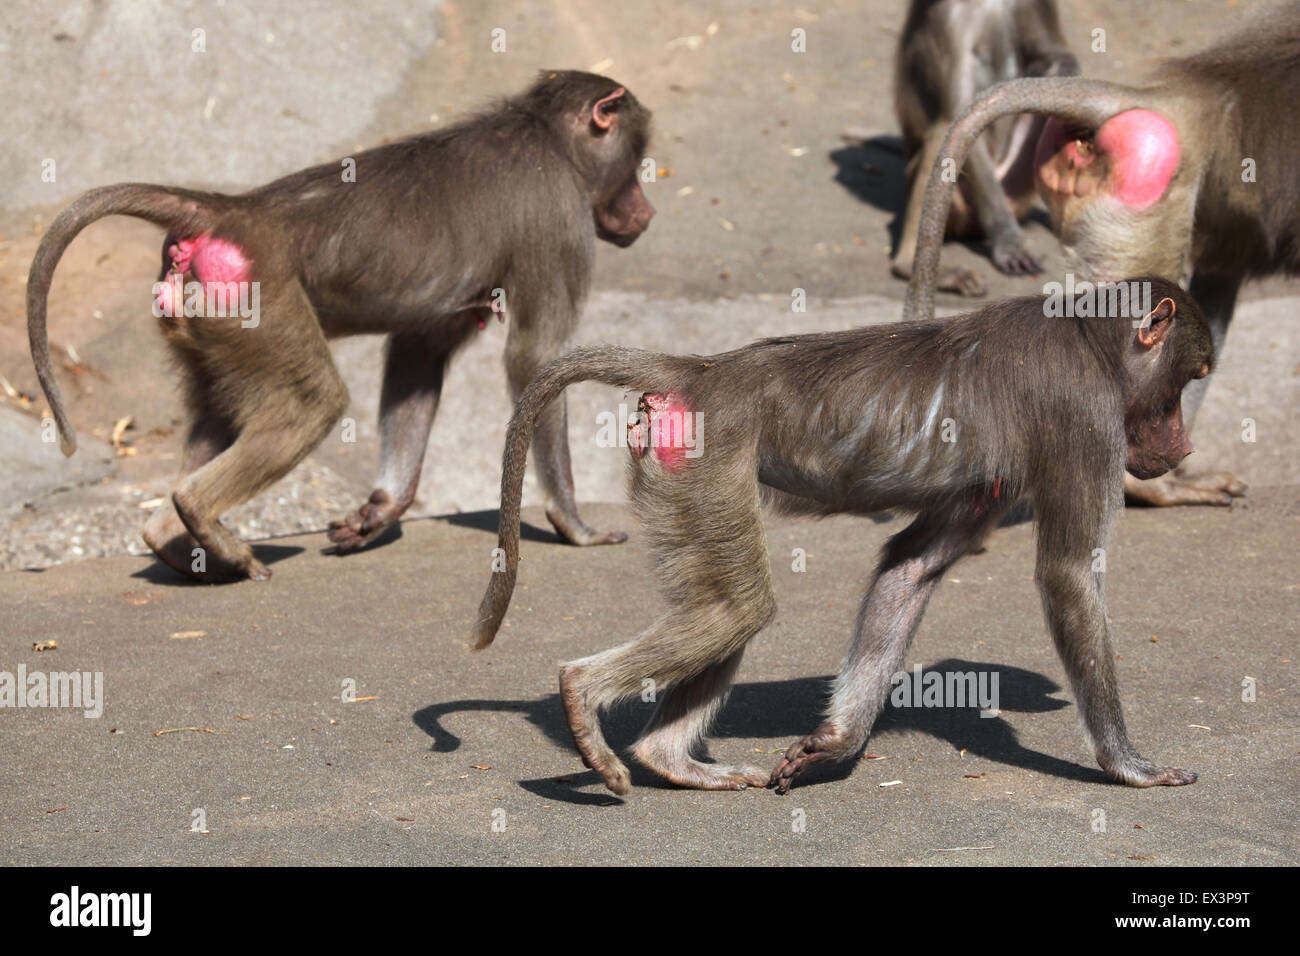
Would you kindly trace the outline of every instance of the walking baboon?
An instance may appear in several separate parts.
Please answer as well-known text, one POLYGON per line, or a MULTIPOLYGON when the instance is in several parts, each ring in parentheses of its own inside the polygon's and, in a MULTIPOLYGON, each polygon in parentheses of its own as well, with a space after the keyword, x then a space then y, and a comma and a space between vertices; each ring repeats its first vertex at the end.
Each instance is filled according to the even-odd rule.
MULTIPOLYGON (((637 169, 649 137, 650 114, 625 87, 605 77, 579 72, 544 72, 529 90, 461 123, 293 174, 237 197, 147 184, 121 184, 87 192, 52 222, 32 262, 27 291, 28 326, 35 367, 59 430, 64 454, 75 451, 75 440, 52 369, 46 331, 46 301, 55 265, 76 234, 98 218, 118 214, 142 218, 167 228, 155 315, 185 377, 185 396, 192 417, 177 489, 146 525, 143 538, 162 560, 180 572, 207 581, 268 577, 270 572, 219 518, 284 476, 320 442, 347 406, 347 392, 331 358, 325 339, 359 332, 388 334, 380 413, 381 461, 376 488, 355 512, 331 525, 329 536, 341 552, 357 550, 398 519, 414 498, 447 364, 455 352, 495 313, 510 320, 504 359, 515 396, 542 366, 562 352, 588 293, 597 237, 627 247, 645 230, 655 211, 640 188, 637 169), (250 318, 213 306, 214 295, 250 289, 259 314, 250 318)), ((574 498, 564 403, 556 403, 539 422, 533 447, 549 518, 564 539, 581 545, 619 543, 626 535, 589 528, 579 517, 574 498)))
POLYGON ((631 455, 630 495, 653 545, 669 610, 631 643, 564 665, 560 677, 562 700, 578 750, 614 793, 629 790, 629 772, 601 736, 598 712, 654 681, 658 708, 634 750, 639 761, 679 786, 731 790, 768 783, 784 790, 809 763, 850 757, 863 747, 930 597, 946 569, 975 546, 1022 498, 1033 502, 1038 534, 1037 576, 1051 632, 1103 770, 1135 786, 1190 784, 1196 775, 1146 761, 1128 740, 1115 677, 1101 578, 1093 571, 1094 549, 1103 548, 1122 497, 1123 471, 1150 478, 1172 468, 1191 450, 1182 425, 1179 397, 1187 382, 1207 374, 1214 357, 1209 331, 1192 297, 1165 279, 1130 280, 1122 306, 1100 310, 1080 296, 1061 317, 1046 317, 1050 304, 1043 296, 1005 300, 963 317, 770 339, 707 359, 614 347, 577 349, 548 366, 522 394, 509 428, 503 467, 499 541, 505 569, 492 575, 474 630, 475 648, 491 644, 509 604, 519 564, 519 507, 525 458, 535 422, 566 385, 588 379, 648 391, 642 407, 670 417, 630 423, 634 452, 648 441, 657 453, 631 455), (773 616, 775 604, 759 507, 765 500, 788 512, 824 515, 899 509, 918 513, 911 525, 890 540, 866 598, 823 725, 790 748, 775 772, 702 762, 697 751, 711 718, 721 705, 746 643, 773 616), (708 437, 701 454, 682 453, 683 415, 696 416, 708 437))

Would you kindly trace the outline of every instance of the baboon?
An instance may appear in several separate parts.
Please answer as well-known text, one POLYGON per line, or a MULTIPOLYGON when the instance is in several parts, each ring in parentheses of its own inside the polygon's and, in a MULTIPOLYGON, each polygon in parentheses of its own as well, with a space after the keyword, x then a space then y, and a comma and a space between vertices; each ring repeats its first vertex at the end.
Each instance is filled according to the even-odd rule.
MULTIPOLYGON (((972 100, 995 83, 1018 77, 1065 76, 1078 74, 1078 64, 1062 36, 1055 0, 912 0, 900 38, 895 63, 895 104, 908 162, 908 195, 901 237, 890 267, 894 275, 907 279, 912 271, 925 186, 949 125, 972 100)), ((1034 198, 1033 159, 1044 119, 1027 114, 1005 120, 975 142, 961 171, 962 175, 945 227, 947 237, 982 235, 989 241, 991 260, 1000 271, 1010 274, 1037 274, 1042 268, 1027 247, 1018 222, 1028 214, 1034 198)), ((941 290, 982 296, 985 284, 975 271, 963 268, 946 271, 936 282, 941 290)))
MULTIPOLYGON (((287 176, 236 196, 143 184, 112 185, 85 193, 52 222, 32 262, 27 289, 28 326, 35 367, 68 455, 76 443, 51 366, 46 329, 46 299, 56 264, 69 243, 88 224, 114 213, 142 218, 168 229, 154 313, 183 375, 190 422, 178 488, 147 523, 143 537, 160 559, 183 574, 209 581, 269 577, 269 571, 219 517, 280 479, 320 443, 347 406, 347 393, 326 345, 327 338, 360 333, 388 334, 380 413, 381 461, 375 489, 356 511, 331 525, 328 535, 342 553, 359 549, 402 515, 414 497, 447 366, 454 353, 493 317, 510 320, 504 357, 510 386, 516 396, 538 370, 563 351, 588 293, 597 237, 624 248, 636 240, 655 214, 637 179, 650 128, 650 113, 622 84, 590 72, 543 72, 528 90, 460 123, 287 176), (223 304, 251 287, 257 316, 229 315, 223 304)), ((580 519, 575 503, 563 402, 559 402, 539 422, 532 449, 551 522, 565 539, 580 546, 621 542, 625 534, 591 528, 580 519)))
POLYGON ((767 784, 782 790, 810 763, 849 758, 863 748, 930 596, 948 567, 969 551, 1023 498, 1032 502, 1037 522, 1037 576, 1048 624, 1103 771, 1132 786, 1191 784, 1194 773, 1156 765, 1140 755, 1127 737, 1116 681, 1101 579, 1092 569, 1094 548, 1103 548, 1122 497, 1123 469, 1148 479, 1175 466, 1190 452, 1178 399, 1185 384, 1208 373, 1214 353, 1206 322, 1192 298, 1171 281, 1131 279, 1119 307, 1100 309, 1080 296, 1060 318, 1044 295, 1007 300, 962 317, 768 339, 722 355, 680 357, 616 347, 578 349, 552 363, 524 390, 508 430, 503 467, 499 538, 505 569, 492 575, 474 627, 474 647, 490 645, 502 621, 517 578, 521 482, 534 424, 565 386, 585 379, 647 391, 641 407, 656 414, 630 424, 630 494, 657 556, 657 577, 670 605, 665 615, 628 644, 566 664, 559 675, 562 700, 578 751, 616 794, 629 790, 629 772, 600 734, 599 711, 655 682, 658 706, 634 752, 639 761, 679 786, 733 790, 767 784), (918 514, 913 523, 890 540, 860 611, 853 641, 837 680, 824 724, 790 748, 775 772, 703 762, 698 751, 710 720, 721 704, 746 644, 774 614, 775 603, 759 507, 766 501, 787 512, 820 515, 900 509, 918 514), (679 448, 684 414, 700 419, 708 438, 696 456, 679 448))
MULTIPOLYGON (((1297 170, 1300 132, 1295 123, 1281 121, 1300 97, 1300 6, 1293 4, 1255 18, 1250 26, 1202 52, 1163 63, 1142 86, 1129 87, 1101 80, 1063 77, 1015 80, 992 88, 955 121, 937 155, 961 165, 988 126, 1001 118, 1031 112, 1052 118, 1040 139, 1035 162, 1038 191, 1048 206, 1056 233, 1085 280, 1113 281, 1125 275, 1149 273, 1177 281, 1189 276, 1186 286, 1207 316, 1217 351, 1222 348, 1241 282, 1252 277, 1300 273, 1300 177, 1297 170)), ((904 319, 933 316, 935 284, 951 185, 932 173, 929 177, 904 319)), ((1154 505, 1229 504, 1246 489, 1234 476, 1222 472, 1199 475, 1168 474, 1154 480, 1126 479, 1126 491, 1132 500, 1154 505)), ((1204 397, 1206 382, 1196 382, 1184 394, 1184 416, 1190 429, 1204 397)))

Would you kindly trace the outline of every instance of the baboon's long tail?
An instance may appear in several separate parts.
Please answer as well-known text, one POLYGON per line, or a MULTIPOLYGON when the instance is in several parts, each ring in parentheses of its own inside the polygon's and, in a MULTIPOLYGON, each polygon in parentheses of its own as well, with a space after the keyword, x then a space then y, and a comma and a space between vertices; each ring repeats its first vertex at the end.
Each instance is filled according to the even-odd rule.
POLYGON ((637 349, 609 346, 576 349, 557 359, 541 370, 520 396, 507 431, 503 460, 498 544, 505 557, 505 569, 491 574, 472 635, 474 650, 485 648, 494 640, 510 602, 517 576, 520 523, 519 512, 527 454, 539 415, 568 385, 587 380, 651 391, 673 391, 681 388, 691 369, 700 367, 701 358, 691 356, 675 356, 637 349))
POLYGON ((98 219, 119 214, 144 219, 179 233, 190 234, 209 228, 214 205, 227 199, 217 194, 194 192, 147 184, 125 183, 92 190, 82 195, 55 219, 41 240, 31 265, 27 283, 27 315, 30 347, 38 379, 48 401, 58 429, 62 453, 68 457, 76 450, 76 436, 67 417, 63 399, 54 376, 47 334, 47 298, 54 270, 66 248, 80 231, 98 219))
POLYGON ((1094 130, 1117 113, 1149 105, 1142 91, 1106 81, 1079 77, 1020 78, 995 85, 964 110, 951 125, 929 177, 918 234, 919 238, 903 313, 903 321, 927 320, 934 318, 934 295, 943 238, 956 178, 939 174, 940 165, 951 161, 951 168, 961 171, 973 144, 989 125, 1003 117, 1024 113, 1045 115, 1094 130))

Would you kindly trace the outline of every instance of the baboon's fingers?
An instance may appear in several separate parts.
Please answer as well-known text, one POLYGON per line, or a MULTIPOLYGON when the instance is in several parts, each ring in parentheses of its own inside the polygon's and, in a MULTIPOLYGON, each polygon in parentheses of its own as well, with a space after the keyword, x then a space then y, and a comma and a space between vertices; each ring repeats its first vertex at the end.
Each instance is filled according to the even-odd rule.
MULTIPOLYGON (((793 758, 786 756, 772 773, 767 784, 768 788, 775 788, 776 792, 783 794, 788 792, 796 776, 811 764, 825 760, 829 758, 828 754, 816 752, 808 752, 801 749, 798 755, 793 758)), ((801 748, 801 744, 792 749, 801 748)))
POLYGON ((838 758, 843 755, 846 745, 846 739, 841 730, 830 723, 823 723, 816 731, 792 745, 786 752, 781 762, 773 771, 768 782, 768 787, 776 789, 781 794, 787 793, 796 776, 812 764, 838 758))
POLYGON ((365 504, 345 518, 331 522, 327 533, 329 540, 337 546, 337 553, 346 554, 361 549, 397 520, 404 511, 386 490, 376 489, 365 504))
POLYGON ((995 243, 992 252, 992 258, 995 265, 1002 273, 1015 276, 1024 275, 1035 275, 1042 272, 1042 267, 1038 259, 1017 241, 1004 243, 995 243))

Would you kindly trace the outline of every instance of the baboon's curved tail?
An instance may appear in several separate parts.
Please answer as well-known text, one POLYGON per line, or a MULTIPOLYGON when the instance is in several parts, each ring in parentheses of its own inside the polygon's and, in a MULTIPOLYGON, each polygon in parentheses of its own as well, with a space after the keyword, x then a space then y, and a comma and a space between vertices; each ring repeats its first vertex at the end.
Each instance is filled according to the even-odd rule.
POLYGON ((40 242, 30 268, 27 284, 27 310, 29 341, 36 372, 59 431, 61 449, 66 457, 76 450, 76 436, 67 417, 62 396, 54 377, 47 334, 47 297, 55 268, 65 250, 79 232, 94 221, 110 215, 126 215, 147 220, 177 233, 192 234, 210 227, 215 206, 228 200, 219 194, 194 192, 149 184, 125 183, 92 190, 82 195, 53 221, 40 242))
POLYGON ((666 392, 679 390, 692 369, 701 368, 701 358, 692 356, 676 356, 631 348, 608 346, 575 349, 544 367, 521 394, 507 431, 502 470, 498 544, 505 557, 505 569, 491 574, 472 635, 474 650, 486 648, 494 639, 510 602, 516 581, 520 527, 519 511, 527 454, 538 418, 543 409, 570 384, 592 380, 611 385, 666 392))
POLYGON ((1149 98, 1140 90, 1102 80, 1071 76, 1014 79, 992 86, 953 121, 936 160, 936 170, 924 171, 928 178, 919 230, 919 238, 903 313, 903 321, 927 320, 934 318, 934 293, 944 232, 956 179, 935 174, 939 164, 951 161, 951 168, 960 172, 974 143, 989 125, 1003 117, 1025 113, 1040 114, 1095 130, 1116 113, 1149 106, 1149 98))

